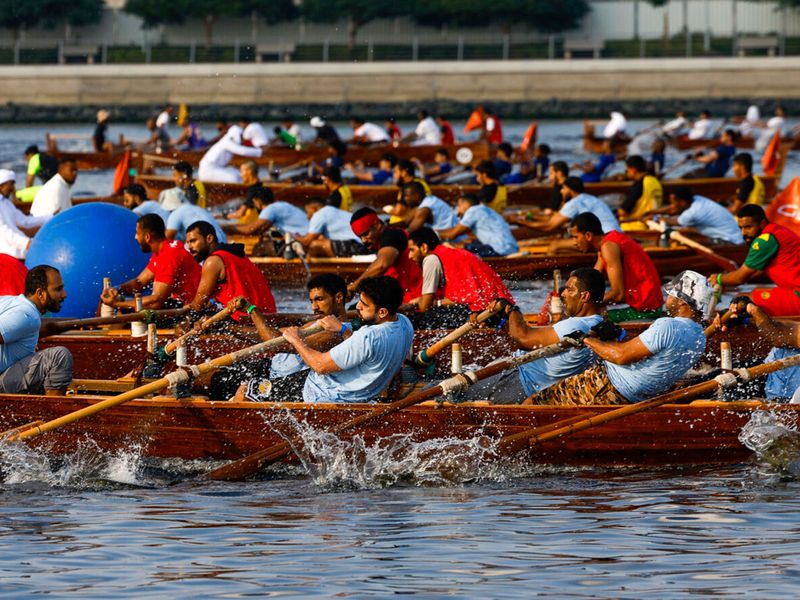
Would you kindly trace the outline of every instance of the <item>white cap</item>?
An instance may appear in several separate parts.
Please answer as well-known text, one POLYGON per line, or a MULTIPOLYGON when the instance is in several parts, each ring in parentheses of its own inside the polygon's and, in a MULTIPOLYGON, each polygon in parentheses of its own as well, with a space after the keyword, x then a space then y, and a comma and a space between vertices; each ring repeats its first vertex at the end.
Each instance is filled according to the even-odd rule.
POLYGON ((164 210, 171 212, 182 206, 185 202, 184 201, 185 197, 183 192, 177 188, 171 188, 164 190, 160 193, 158 202, 164 210))
POLYGON ((12 170, 6 169, 0 169, 0 185, 4 184, 10 181, 15 181, 15 174, 12 170))
POLYGON ((101 123, 109 119, 110 115, 110 114, 109 110, 102 109, 97 112, 96 117, 97 123, 101 123))
POLYGON ((708 279, 699 273, 689 270, 685 270, 673 278, 664 288, 668 295, 675 297, 683 301, 687 304, 694 310, 706 316, 714 291, 708 279))
POLYGON ((318 116, 315 116, 311 118, 310 122, 310 126, 315 128, 319 128, 325 126, 325 122, 322 118, 318 116))

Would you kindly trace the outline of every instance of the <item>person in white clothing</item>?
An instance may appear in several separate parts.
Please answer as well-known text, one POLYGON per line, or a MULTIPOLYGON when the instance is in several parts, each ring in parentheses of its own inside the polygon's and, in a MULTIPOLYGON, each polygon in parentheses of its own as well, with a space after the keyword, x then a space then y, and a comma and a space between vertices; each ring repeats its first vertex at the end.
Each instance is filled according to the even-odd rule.
POLYGON ((77 178, 78 172, 76 162, 71 159, 64 159, 60 162, 58 173, 45 183, 35 196, 31 207, 30 214, 36 217, 51 217, 72 207, 70 191, 77 178))
POLYGON ((616 111, 612 111, 610 114, 610 119, 603 131, 603 138, 610 139, 616 136, 624 135, 626 133, 627 119, 623 113, 616 111))
POLYGON ((760 113, 759 108, 755 105, 750 105, 747 110, 745 116, 739 125, 738 129, 741 136, 746 137, 752 136, 754 133, 754 129, 760 126, 760 113))
POLYGON ((351 125, 354 131, 354 134, 349 143, 360 144, 388 143, 390 140, 386 131, 375 123, 365 122, 362 118, 354 117, 351 120, 351 125))
POLYGON ((174 112, 174 108, 171 104, 167 104, 157 118, 155 124, 158 129, 168 130, 171 123, 172 117, 172 113, 174 112))
POLYGON ((417 113, 418 123, 414 132, 410 133, 400 141, 416 145, 440 145, 442 142, 442 134, 441 129, 427 111, 421 110, 417 113))
POLYGON ((241 119, 239 124, 242 129, 242 140, 244 145, 250 145, 257 148, 260 148, 268 145, 268 137, 266 131, 260 123, 256 122, 252 122, 247 119, 241 119))
POLYGON ((773 136, 775 132, 781 132, 782 135, 785 124, 785 109, 779 105, 775 107, 774 115, 766 123, 766 127, 773 136))
POLYGON ((230 127, 224 136, 210 148, 200 160, 198 173, 200 181, 207 181, 229 183, 241 183, 239 169, 228 166, 234 155, 250 157, 258 157, 262 155, 262 149, 242 145, 242 128, 235 125, 230 127))
POLYGON ((710 113, 707 111, 701 111, 699 118, 695 120, 687 136, 691 140, 711 139, 712 135, 712 123, 710 117, 710 113))
POLYGON ((6 169, 0 169, 0 253, 9 255, 19 259, 24 259, 31 243, 30 234, 23 230, 33 230, 44 224, 49 219, 46 217, 35 217, 25 214, 14 206, 12 200, 15 190, 15 175, 13 171, 6 169))
POLYGON ((689 124, 684 111, 678 111, 675 118, 665 124, 661 127, 661 131, 666 135, 672 137, 678 136, 684 134, 689 124))

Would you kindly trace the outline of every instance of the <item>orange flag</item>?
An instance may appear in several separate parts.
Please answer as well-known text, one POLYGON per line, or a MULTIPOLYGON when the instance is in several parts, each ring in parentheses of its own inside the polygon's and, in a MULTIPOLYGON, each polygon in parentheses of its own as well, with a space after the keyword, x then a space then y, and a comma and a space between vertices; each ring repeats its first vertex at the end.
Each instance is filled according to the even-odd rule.
POLYGON ((800 235, 800 178, 795 177, 783 191, 775 197, 765 210, 768 220, 788 228, 800 235))
POLYGON ((765 176, 766 175, 774 175, 780 160, 780 152, 781 134, 779 129, 773 137, 765 151, 761 161, 765 176))
POLYGON ((485 119, 482 107, 477 107, 470 115, 464 128, 464 132, 465 134, 475 129, 479 129, 483 127, 485 119))
POLYGON ((130 150, 126 150, 116 168, 113 181, 113 193, 116 195, 121 194, 126 187, 130 184, 130 174, 131 152, 130 150))
POLYGON ((537 123, 533 120, 525 132, 520 148, 522 152, 526 152, 530 147, 530 146, 536 142, 537 128, 537 123))

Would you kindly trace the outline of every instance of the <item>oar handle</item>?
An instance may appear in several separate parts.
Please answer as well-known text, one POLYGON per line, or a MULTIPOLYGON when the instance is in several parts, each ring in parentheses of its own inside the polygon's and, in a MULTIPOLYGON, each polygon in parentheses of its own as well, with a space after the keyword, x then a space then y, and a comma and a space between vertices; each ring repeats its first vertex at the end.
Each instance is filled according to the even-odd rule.
POLYGON ((448 334, 443 338, 434 343, 430 347, 419 352, 415 360, 416 363, 421 366, 426 366, 430 364, 432 358, 464 335, 470 332, 497 312, 487 309, 477 315, 474 323, 470 321, 462 325, 448 334))
POLYGON ((226 307, 201 323, 199 327, 193 329, 177 338, 166 345, 165 350, 166 354, 171 354, 177 350, 186 340, 197 335, 212 325, 225 319, 233 313, 233 310, 226 307))
POLYGON ((152 322, 159 318, 168 318, 180 316, 188 312, 189 308, 179 308, 177 309, 151 310, 144 310, 139 312, 103 317, 96 317, 81 319, 46 319, 45 321, 48 325, 59 328, 64 330, 85 327, 132 322, 137 321, 152 322))
POLYGON ((673 230, 670 234, 670 238, 688 247, 707 255, 714 263, 727 272, 735 271, 738 267, 735 261, 724 257, 715 252, 706 246, 686 236, 680 232, 673 230))

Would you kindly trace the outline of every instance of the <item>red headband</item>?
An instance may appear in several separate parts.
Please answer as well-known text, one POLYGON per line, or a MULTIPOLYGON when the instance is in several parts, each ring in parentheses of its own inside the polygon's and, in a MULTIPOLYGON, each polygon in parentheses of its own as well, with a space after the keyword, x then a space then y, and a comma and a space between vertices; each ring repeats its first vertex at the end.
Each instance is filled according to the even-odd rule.
POLYGON ((359 237, 363 236, 379 219, 379 218, 376 212, 371 212, 356 220, 351 223, 351 228, 355 235, 359 237))

